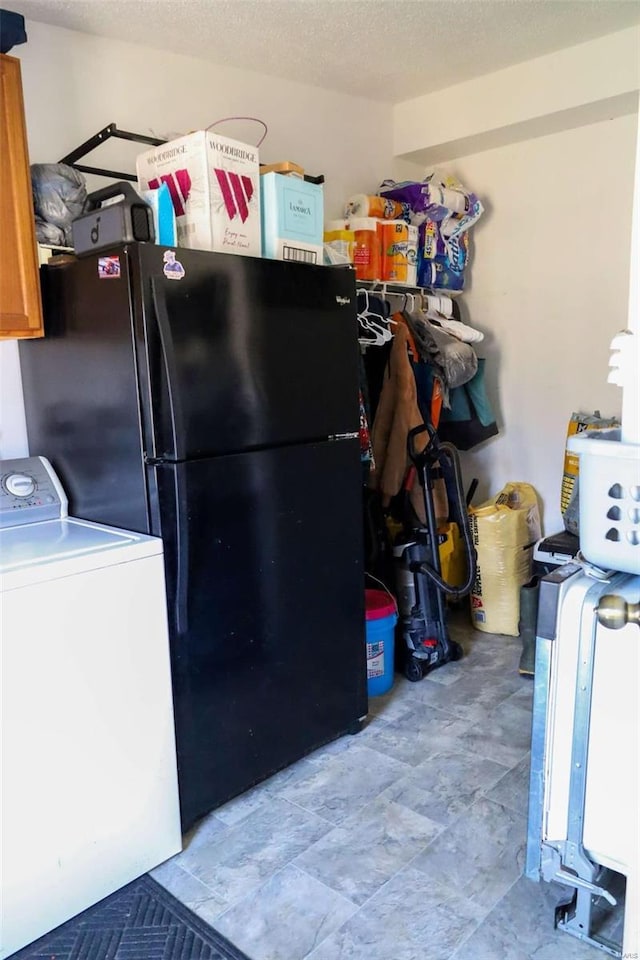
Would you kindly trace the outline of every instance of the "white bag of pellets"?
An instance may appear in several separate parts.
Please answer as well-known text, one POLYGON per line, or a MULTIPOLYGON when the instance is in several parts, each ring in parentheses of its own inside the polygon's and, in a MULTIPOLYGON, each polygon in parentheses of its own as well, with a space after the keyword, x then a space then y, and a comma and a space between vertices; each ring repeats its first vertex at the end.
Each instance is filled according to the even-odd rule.
POLYGON ((469 515, 474 544, 477 552, 477 573, 471 596, 471 617, 474 627, 482 631, 512 636, 519 636, 519 588, 531 579, 533 550, 536 542, 541 536, 540 514, 536 491, 530 484, 513 482, 507 484, 497 496, 477 507, 469 507, 469 515))

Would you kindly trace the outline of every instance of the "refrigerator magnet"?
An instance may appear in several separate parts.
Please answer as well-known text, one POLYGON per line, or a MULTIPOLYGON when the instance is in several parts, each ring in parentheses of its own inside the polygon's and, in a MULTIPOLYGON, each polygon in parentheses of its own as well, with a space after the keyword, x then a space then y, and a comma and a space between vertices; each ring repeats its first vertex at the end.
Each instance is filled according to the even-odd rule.
POLYGON ((185 274, 184 268, 180 262, 176 260, 174 250, 166 250, 163 255, 164 266, 163 267, 163 273, 167 279, 175 280, 179 280, 183 278, 185 274))
POLYGON ((119 256, 98 257, 98 274, 100 279, 108 279, 119 278, 121 273, 120 266, 120 260, 119 256))

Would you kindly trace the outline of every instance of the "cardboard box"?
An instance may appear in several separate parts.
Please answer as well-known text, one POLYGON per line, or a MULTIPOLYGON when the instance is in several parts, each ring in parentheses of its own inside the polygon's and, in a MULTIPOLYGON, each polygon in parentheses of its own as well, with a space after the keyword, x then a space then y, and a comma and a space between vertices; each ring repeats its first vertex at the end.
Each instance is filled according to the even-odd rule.
POLYGON ((257 148, 207 131, 197 131, 145 152, 137 156, 136 169, 140 190, 157 189, 160 183, 167 183, 176 215, 177 243, 182 247, 253 256, 261 256, 259 153, 257 148))
POLYGON ((299 177, 300 179, 304 179, 304 168, 290 161, 285 161, 267 165, 261 165, 259 174, 264 175, 271 172, 276 172, 299 177))
POLYGON ((275 172, 261 175, 261 202, 262 238, 263 256, 273 259, 288 260, 317 264, 323 264, 323 243, 324 203, 322 186, 275 172))

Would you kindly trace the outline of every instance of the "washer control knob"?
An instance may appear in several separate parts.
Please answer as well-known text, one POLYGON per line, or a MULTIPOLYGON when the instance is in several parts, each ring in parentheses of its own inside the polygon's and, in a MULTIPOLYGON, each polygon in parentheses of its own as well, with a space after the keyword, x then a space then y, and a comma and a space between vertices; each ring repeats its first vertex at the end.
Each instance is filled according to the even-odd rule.
POLYGON ((23 473, 14 473, 8 475, 4 480, 4 485, 6 490, 10 495, 21 498, 27 498, 33 495, 36 489, 36 483, 33 477, 23 473))

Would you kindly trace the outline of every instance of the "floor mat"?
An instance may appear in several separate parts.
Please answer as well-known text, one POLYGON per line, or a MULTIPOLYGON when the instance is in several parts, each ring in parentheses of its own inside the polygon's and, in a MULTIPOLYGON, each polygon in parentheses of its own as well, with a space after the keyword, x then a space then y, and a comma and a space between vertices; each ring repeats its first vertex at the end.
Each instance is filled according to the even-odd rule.
POLYGON ((13 954, 6 960, 251 960, 246 955, 177 900, 153 879, 146 874, 36 941, 13 954))

